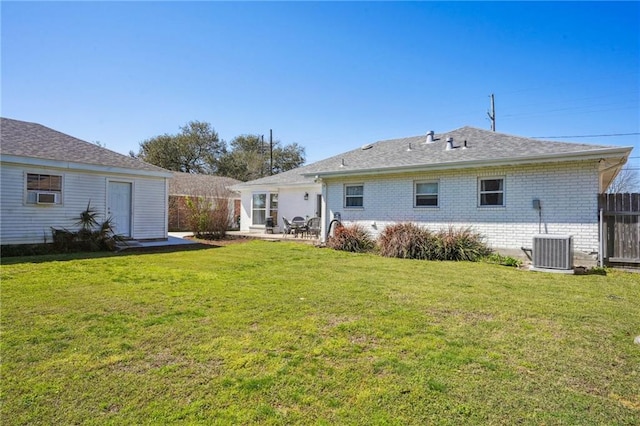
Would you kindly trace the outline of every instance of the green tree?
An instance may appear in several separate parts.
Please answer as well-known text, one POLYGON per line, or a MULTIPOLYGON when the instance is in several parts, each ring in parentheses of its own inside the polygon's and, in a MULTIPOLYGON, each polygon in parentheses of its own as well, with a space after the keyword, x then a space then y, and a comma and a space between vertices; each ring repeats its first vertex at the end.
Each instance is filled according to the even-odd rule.
POLYGON ((222 155, 218 163, 218 175, 230 177, 243 181, 247 181, 293 169, 303 165, 305 161, 305 148, 296 143, 289 144, 283 146, 280 141, 274 141, 273 148, 273 167, 270 171, 271 156, 269 143, 263 143, 261 137, 257 135, 242 135, 233 139, 230 143, 230 149, 222 155))
POLYGON ((165 134, 148 139, 140 143, 140 147, 137 157, 149 163, 171 170, 192 173, 216 174, 219 158, 225 151, 225 142, 220 140, 218 134, 208 122, 192 121, 180 128, 180 133, 173 135, 165 134))

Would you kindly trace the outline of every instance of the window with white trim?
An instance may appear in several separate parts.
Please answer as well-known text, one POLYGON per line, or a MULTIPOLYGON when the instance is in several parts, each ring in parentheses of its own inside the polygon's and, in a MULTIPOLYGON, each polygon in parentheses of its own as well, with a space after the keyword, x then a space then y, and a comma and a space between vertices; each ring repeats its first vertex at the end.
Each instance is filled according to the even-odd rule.
POLYGON ((266 207, 267 193, 257 193, 253 194, 252 201, 252 225, 261 225, 265 223, 266 217, 267 205, 266 207))
POLYGON ((264 193, 254 193, 252 196, 252 225, 266 225, 266 217, 273 217, 273 224, 277 224, 278 216, 278 193, 262 192, 264 193))
POLYGON ((414 201, 414 207, 438 207, 438 203, 439 181, 419 181, 414 183, 414 192, 415 196, 414 201))
POLYGON ((483 207, 500 206, 504 206, 505 197, 504 196, 504 178, 492 177, 494 178, 483 178, 479 179, 478 190, 479 202, 479 206, 483 207))
POLYGON ((364 184, 350 184, 345 186, 345 195, 344 204, 345 208, 359 208, 363 207, 364 193, 364 184))
POLYGON ((26 189, 27 191, 26 204, 62 204, 62 176, 58 175, 27 173, 26 178, 26 189))
POLYGON ((277 226, 278 222, 278 193, 271 193, 269 196, 269 216, 273 218, 273 224, 277 226))

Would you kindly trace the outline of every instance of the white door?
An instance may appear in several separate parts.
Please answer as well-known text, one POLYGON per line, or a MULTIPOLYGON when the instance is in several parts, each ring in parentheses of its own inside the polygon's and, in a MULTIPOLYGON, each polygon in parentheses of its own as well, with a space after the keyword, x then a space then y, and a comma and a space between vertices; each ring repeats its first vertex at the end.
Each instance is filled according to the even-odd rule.
POLYGON ((132 184, 125 182, 109 182, 109 190, 107 211, 107 215, 113 219, 115 233, 122 236, 127 237, 131 237, 131 224, 132 184))

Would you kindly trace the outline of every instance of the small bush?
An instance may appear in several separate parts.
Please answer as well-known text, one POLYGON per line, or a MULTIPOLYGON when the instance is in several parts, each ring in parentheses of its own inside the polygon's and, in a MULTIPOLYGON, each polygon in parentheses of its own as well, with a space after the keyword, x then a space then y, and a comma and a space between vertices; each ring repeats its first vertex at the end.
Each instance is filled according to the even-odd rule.
POLYGON ((458 229, 450 226, 448 229, 440 231, 436 235, 436 242, 433 257, 434 260, 474 261, 480 260, 490 254, 491 250, 483 241, 482 235, 473 231, 470 227, 458 229))
POLYGON ((216 240, 223 239, 226 235, 227 230, 231 227, 230 210, 228 199, 224 198, 215 200, 207 197, 197 196, 199 197, 185 197, 185 203, 189 212, 188 222, 192 231, 197 238, 212 239, 216 240))
POLYGON ((488 263, 497 264, 505 266, 514 267, 520 267, 522 264, 522 260, 509 256, 504 256, 497 253, 492 253, 483 259, 488 263))
POLYGON ((375 243, 366 229, 362 225, 356 224, 347 227, 339 226, 335 229, 334 235, 327 240, 327 246, 336 250, 360 253, 370 251, 375 247, 375 243))
POLYGON ((380 254, 385 257, 390 257, 412 259, 432 259, 436 244, 436 239, 433 233, 424 228, 412 223, 399 223, 387 226, 381 234, 378 240, 378 246, 380 254))
POLYGON ((90 206, 90 201, 86 209, 80 213, 74 225, 81 227, 76 231, 72 231, 64 229, 51 228, 53 243, 52 245, 55 252, 62 253, 80 251, 114 251, 117 247, 117 243, 123 241, 122 237, 115 234, 113 221, 110 217, 101 222, 98 221, 98 212, 90 206))
POLYGON ((34 256, 50 254, 57 252, 51 243, 43 243, 41 244, 27 244, 5 245, 0 246, 0 257, 34 256))

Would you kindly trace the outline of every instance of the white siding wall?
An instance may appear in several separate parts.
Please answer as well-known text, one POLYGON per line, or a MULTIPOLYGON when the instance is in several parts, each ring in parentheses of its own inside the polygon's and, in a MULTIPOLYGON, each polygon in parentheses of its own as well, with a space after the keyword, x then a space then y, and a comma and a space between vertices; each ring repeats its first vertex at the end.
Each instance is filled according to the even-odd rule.
POLYGON ((132 231, 134 239, 163 239, 167 238, 168 222, 168 191, 165 178, 144 178, 136 177, 133 190, 133 224, 132 231))
POLYGON ((319 183, 308 187, 283 188, 279 189, 273 188, 268 190, 266 189, 244 190, 241 193, 241 231, 247 232, 254 231, 261 232, 264 227, 253 226, 251 219, 252 195, 255 193, 261 193, 268 192, 273 193, 278 192, 278 221, 277 225, 279 229, 275 231, 281 231, 283 225, 282 216, 290 220, 295 216, 309 217, 310 218, 316 216, 317 211, 316 204, 317 195, 321 193, 321 187, 319 183), (304 196, 305 192, 309 194, 308 200, 304 200, 304 196))
POLYGON ((538 165, 438 172, 394 176, 357 178, 346 181, 326 181, 328 218, 333 218, 334 212, 340 212, 343 223, 362 223, 376 237, 387 224, 403 221, 417 222, 435 230, 450 226, 461 227, 471 226, 486 237, 486 241, 494 248, 510 248, 531 247, 533 235, 539 232, 538 211, 532 208, 532 199, 540 199, 542 206, 542 233, 573 235, 575 249, 588 252, 596 252, 598 247, 598 222, 597 199, 598 179, 597 162, 576 162, 548 165, 538 165), (505 207, 478 207, 478 178, 495 176, 505 178, 505 207), (439 208, 414 208, 414 180, 439 180, 439 208), (344 208, 344 183, 364 183, 364 209, 344 208))
POLYGON ((280 220, 278 226, 283 227, 282 217, 285 217, 290 220, 295 216, 299 216, 309 218, 316 216, 316 194, 320 193, 320 184, 316 185, 318 186, 292 189, 280 189, 279 194, 280 205, 279 212, 280 220), (307 200, 304 199, 305 192, 309 194, 307 200))
POLYGON ((244 232, 249 232, 251 223, 251 208, 252 192, 244 190, 241 193, 240 224, 240 230, 244 232))
POLYGON ((166 179, 119 175, 108 175, 90 172, 80 172, 49 168, 16 165, 3 163, 0 172, 1 181, 0 196, 0 244, 17 244, 40 243, 51 240, 51 227, 75 229, 74 222, 81 211, 85 210, 89 201, 92 207, 100 213, 102 219, 106 217, 106 211, 108 179, 134 182, 133 211, 133 224, 132 237, 136 239, 159 238, 167 238, 166 215, 167 208, 166 179), (62 205, 43 205, 25 204, 25 173, 55 174, 63 176, 62 195, 62 205))

